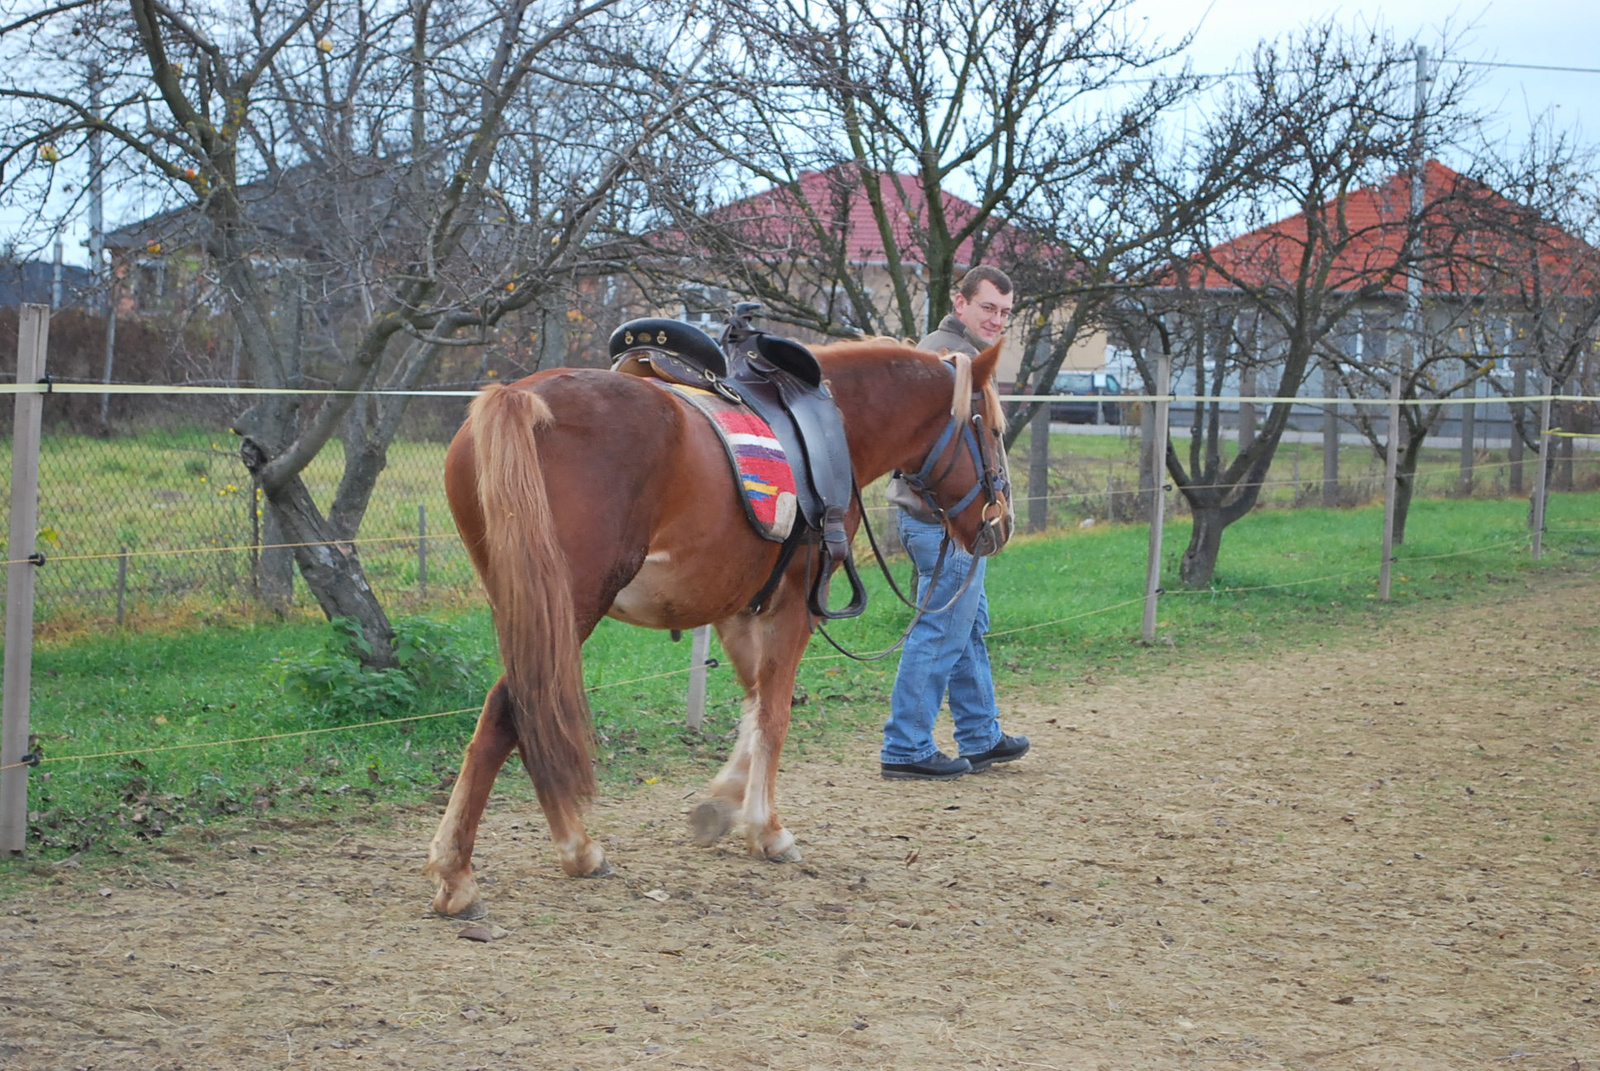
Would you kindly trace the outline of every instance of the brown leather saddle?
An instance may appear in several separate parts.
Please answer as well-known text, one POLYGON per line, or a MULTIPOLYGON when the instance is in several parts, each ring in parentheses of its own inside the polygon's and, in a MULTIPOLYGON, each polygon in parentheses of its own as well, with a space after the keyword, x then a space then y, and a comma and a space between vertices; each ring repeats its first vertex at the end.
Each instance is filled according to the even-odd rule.
POLYGON ((808 606, 818 618, 835 619, 860 615, 867 597, 854 564, 844 520, 856 488, 843 422, 815 355, 800 343, 755 329, 749 322, 760 306, 748 303, 736 305, 719 342, 692 324, 665 318, 644 318, 623 323, 611 336, 609 348, 613 369, 714 391, 749 408, 772 428, 794 471, 799 520, 784 543, 776 568, 748 607, 757 613, 768 600, 796 551, 802 546, 821 547, 808 588, 808 606), (834 567, 843 566, 852 588, 850 604, 836 611, 827 606, 827 581, 834 567))

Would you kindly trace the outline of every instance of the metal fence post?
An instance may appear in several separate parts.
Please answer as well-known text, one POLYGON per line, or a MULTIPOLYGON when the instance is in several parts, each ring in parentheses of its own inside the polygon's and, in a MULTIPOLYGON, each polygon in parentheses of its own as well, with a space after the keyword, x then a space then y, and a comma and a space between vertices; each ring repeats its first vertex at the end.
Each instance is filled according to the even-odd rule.
POLYGON ((419 540, 418 545, 418 575, 420 596, 424 601, 427 596, 427 529, 426 504, 419 504, 418 513, 419 540))
POLYGON ((1027 527, 1029 532, 1044 532, 1047 527, 1049 499, 1048 480, 1049 476, 1050 416, 1048 403, 1040 403, 1038 411, 1031 422, 1030 433, 1030 454, 1027 514, 1027 527))
MULTIPOLYGON (((19 853, 25 849, 28 767, 22 764, 29 749, 29 708, 35 584, 38 493, 38 469, 43 400, 41 393, 18 393, 15 397, 9 555, 7 570, 6 643, 4 662, 3 710, 0 714, 0 830, 0 851, 19 853)), ((17 384, 37 384, 45 375, 50 306, 24 303, 20 308, 17 384)))
POLYGON ((117 573, 116 623, 120 627, 124 625, 125 620, 127 593, 127 576, 129 553, 126 547, 119 548, 117 573))
POLYGON ((1460 407, 1460 448, 1458 458, 1458 470, 1457 493, 1463 498, 1472 496, 1474 480, 1476 427, 1475 428, 1475 400, 1478 390, 1478 383, 1474 381, 1467 396, 1469 400, 1460 407))

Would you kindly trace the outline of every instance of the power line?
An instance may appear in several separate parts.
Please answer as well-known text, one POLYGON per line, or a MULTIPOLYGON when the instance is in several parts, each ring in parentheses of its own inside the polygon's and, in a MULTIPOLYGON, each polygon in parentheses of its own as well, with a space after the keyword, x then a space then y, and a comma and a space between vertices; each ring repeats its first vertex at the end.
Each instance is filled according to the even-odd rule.
MULTIPOLYGON (((1600 68, 1463 59, 1441 59, 1436 62, 1461 66, 1560 73, 1572 73, 1600 75, 1600 68)), ((1118 85, 1151 84, 1184 80, 1207 81, 1220 81, 1251 76, 1253 71, 1242 69, 1233 71, 1214 73, 1189 73, 1168 75, 1164 74, 1114 80, 1107 84, 1118 85)), ((1280 73, 1302 74, 1311 72, 1311 68, 1283 68, 1280 73)))

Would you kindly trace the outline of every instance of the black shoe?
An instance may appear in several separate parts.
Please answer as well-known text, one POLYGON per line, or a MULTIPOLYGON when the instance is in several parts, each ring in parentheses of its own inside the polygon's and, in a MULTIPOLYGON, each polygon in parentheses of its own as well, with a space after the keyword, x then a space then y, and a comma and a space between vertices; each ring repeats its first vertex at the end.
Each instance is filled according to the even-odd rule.
POLYGON ((1026 754, 1030 748, 1030 742, 1026 736, 1010 736, 1002 734, 1000 740, 988 750, 979 754, 963 756, 970 764, 972 772, 976 773, 988 769, 992 764, 1009 762, 1019 758, 1026 754))
POLYGON ((966 758, 952 758, 939 751, 932 756, 917 763, 880 763, 881 774, 884 779, 899 780, 916 779, 949 780, 958 778, 975 769, 966 758))

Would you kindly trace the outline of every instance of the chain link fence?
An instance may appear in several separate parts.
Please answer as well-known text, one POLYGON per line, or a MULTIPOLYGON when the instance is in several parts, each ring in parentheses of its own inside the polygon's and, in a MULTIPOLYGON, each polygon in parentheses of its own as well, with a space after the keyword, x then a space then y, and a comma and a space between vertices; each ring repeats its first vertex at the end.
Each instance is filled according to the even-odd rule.
MULTIPOLYGON (((173 413, 168 397, 118 396, 118 409, 133 416, 120 422, 132 430, 99 436, 76 432, 68 410, 95 396, 47 394, 40 454, 38 549, 47 556, 36 582, 36 620, 47 629, 93 628, 109 622, 126 624, 286 607, 263 592, 264 520, 261 493, 237 455, 237 439, 226 431, 198 430, 189 422, 209 417, 212 428, 226 428, 220 412, 173 413)), ((470 564, 460 545, 443 495, 442 474, 446 440, 429 436, 394 441, 354 546, 369 582, 385 606, 404 611, 449 603, 476 590, 470 564)), ((343 447, 336 440, 305 470, 304 482, 319 505, 330 501, 343 469, 343 447)), ((1 493, 10 494, 10 410, 1 406, 0 433, 6 436, 0 470, 1 493)), ((286 606, 315 609, 315 601, 296 580, 286 606)), ((211 400, 198 409, 221 409, 211 400)))

